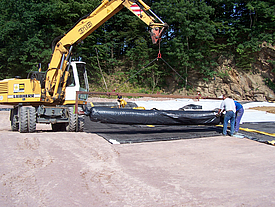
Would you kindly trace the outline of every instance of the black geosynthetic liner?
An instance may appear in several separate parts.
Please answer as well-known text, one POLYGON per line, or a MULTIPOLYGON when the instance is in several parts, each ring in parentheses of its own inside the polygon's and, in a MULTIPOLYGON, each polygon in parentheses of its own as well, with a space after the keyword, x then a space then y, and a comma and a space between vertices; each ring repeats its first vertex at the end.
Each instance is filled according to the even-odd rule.
MULTIPOLYGON (((148 126, 144 125, 132 125, 112 124, 108 124, 96 122, 91 122, 88 117, 86 117, 84 131, 88 133, 95 133, 112 143, 113 143, 113 139, 121 144, 147 142, 164 141, 184 139, 193 139, 197 138, 208 137, 221 136, 222 131, 222 127, 216 126, 203 126, 193 125, 189 126, 177 125, 168 126, 164 125, 157 125, 153 127, 148 126)), ((244 132, 246 131, 238 131, 247 138, 265 143, 268 141, 271 141, 275 139, 274 137, 252 132, 244 132)), ((254 128, 260 131, 266 128, 271 128, 275 126, 274 123, 261 123, 257 124, 251 123, 246 123, 240 127, 247 128, 254 128)))
MULTIPOLYGON (((222 131, 222 127, 216 126, 203 126, 193 125, 189 126, 175 125, 170 126, 162 125, 157 125, 153 127, 148 126, 144 125, 136 125, 114 124, 108 124, 90 121, 88 116, 86 117, 84 131, 88 133, 95 133, 112 143, 114 139, 121 144, 147 142, 164 141, 184 139, 194 139, 198 138, 207 137, 221 136, 222 131)), ((252 132, 238 131, 246 137, 253 140, 262 142, 271 141, 275 139, 274 137, 252 132)), ((256 124, 252 123, 248 123, 241 125, 241 127, 255 129, 261 131, 261 129, 271 129, 265 132, 274 133, 270 131, 275 127, 275 123, 269 122, 267 123, 262 123, 256 124)))
POLYGON ((127 109, 117 108, 95 107, 90 108, 90 119, 95 122, 100 121, 101 123, 122 124, 138 124, 149 125, 147 124, 154 125, 216 125, 220 123, 222 117, 216 117, 217 111, 203 111, 199 110, 199 111, 194 110, 190 111, 172 110, 145 110, 127 109))
POLYGON ((215 136, 219 136, 222 131, 221 128, 214 126, 177 126, 179 125, 174 126, 158 125, 152 127, 145 125, 134 125, 112 124, 108 124, 96 122, 91 122, 87 117, 85 120, 84 131, 90 133, 95 133, 107 140, 107 141, 114 140, 122 144, 131 143, 149 142, 160 141, 176 140, 181 139, 188 139, 206 137, 215 136))

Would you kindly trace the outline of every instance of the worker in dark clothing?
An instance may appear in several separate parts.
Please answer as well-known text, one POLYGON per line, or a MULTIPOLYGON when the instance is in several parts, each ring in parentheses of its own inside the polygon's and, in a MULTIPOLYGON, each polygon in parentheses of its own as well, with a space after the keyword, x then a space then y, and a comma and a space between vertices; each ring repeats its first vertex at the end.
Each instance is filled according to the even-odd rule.
POLYGON ((118 106, 119 108, 123 107, 124 108, 127 104, 127 103, 123 98, 122 100, 122 96, 118 95, 117 99, 118 97, 117 101, 118 99, 118 106))
POLYGON ((237 101, 234 100, 235 106, 236 106, 235 125, 234 130, 235 128, 235 135, 239 130, 239 128, 240 122, 244 112, 243 106, 237 101))

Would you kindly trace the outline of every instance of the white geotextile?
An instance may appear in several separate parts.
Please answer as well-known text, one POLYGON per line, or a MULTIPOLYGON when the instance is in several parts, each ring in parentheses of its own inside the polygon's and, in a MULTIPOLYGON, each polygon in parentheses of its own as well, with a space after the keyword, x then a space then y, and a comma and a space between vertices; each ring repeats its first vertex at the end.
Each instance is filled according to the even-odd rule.
MULTIPOLYGON (((193 104, 202 106, 202 110, 213 110, 220 107, 221 101, 222 100, 216 100, 202 99, 198 100, 188 99, 174 99, 176 100, 158 101, 136 101, 135 103, 139 106, 146 107, 144 108, 149 110, 155 108, 159 110, 178 110, 178 109, 190 104, 193 104)), ((275 103, 263 102, 251 102, 249 103, 243 104, 244 109, 245 111, 241 121, 241 123, 246 122, 275 122, 275 114, 264 112, 266 111, 260 111, 254 110, 249 108, 261 106, 266 106, 275 107, 275 103)))

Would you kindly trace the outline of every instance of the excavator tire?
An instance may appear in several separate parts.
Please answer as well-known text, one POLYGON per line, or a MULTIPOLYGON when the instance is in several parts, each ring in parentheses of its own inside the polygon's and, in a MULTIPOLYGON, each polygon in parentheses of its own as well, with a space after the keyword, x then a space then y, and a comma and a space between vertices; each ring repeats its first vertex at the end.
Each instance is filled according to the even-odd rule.
POLYGON ((36 128, 36 109, 33 107, 29 107, 27 108, 28 112, 28 132, 32 133, 35 132, 36 128))
POLYGON ((11 109, 10 113, 11 129, 13 131, 18 131, 19 129, 18 114, 18 108, 13 108, 15 109, 11 109))
POLYGON ((78 132, 83 132, 84 130, 84 122, 85 116, 83 115, 78 115, 78 132))
POLYGON ((27 133, 28 131, 28 112, 27 107, 20 107, 19 110, 20 110, 19 117, 19 132, 22 133, 27 133))
POLYGON ((76 123, 77 119, 76 116, 77 116, 74 112, 74 108, 72 107, 68 107, 69 118, 69 122, 66 127, 66 131, 71 132, 75 132, 76 130, 76 123))
POLYGON ((19 123, 19 132, 22 133, 26 133, 28 132, 33 133, 36 129, 36 117, 35 112, 36 112, 34 107, 20 107, 19 123))
POLYGON ((78 131, 79 132, 83 132, 84 130, 84 115, 78 115, 78 117, 77 118, 77 114, 74 113, 74 108, 72 107, 68 107, 68 109, 69 123, 59 123, 51 124, 52 128, 53 131, 56 132, 61 131, 74 132, 78 131))

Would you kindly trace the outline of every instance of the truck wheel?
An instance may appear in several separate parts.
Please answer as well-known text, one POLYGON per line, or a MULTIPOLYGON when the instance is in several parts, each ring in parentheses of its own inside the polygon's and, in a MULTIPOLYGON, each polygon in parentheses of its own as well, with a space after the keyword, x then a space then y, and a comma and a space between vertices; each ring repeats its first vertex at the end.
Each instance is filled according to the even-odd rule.
POLYGON ((28 132, 28 112, 27 107, 20 107, 19 110, 20 110, 19 115, 19 131, 20 133, 24 133, 28 132))
POLYGON ((33 107, 29 107, 27 108, 28 112, 28 132, 32 133, 35 132, 36 128, 36 109, 33 107))
POLYGON ((75 132, 76 130, 76 114, 74 112, 74 108, 72 107, 68 107, 69 122, 66 126, 66 131, 71 132, 75 132))
POLYGON ((12 109, 11 109, 10 113, 11 129, 13 131, 18 131, 19 129, 18 113, 18 109, 16 108, 12 109))

